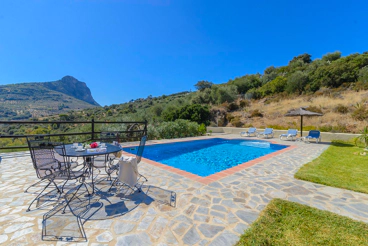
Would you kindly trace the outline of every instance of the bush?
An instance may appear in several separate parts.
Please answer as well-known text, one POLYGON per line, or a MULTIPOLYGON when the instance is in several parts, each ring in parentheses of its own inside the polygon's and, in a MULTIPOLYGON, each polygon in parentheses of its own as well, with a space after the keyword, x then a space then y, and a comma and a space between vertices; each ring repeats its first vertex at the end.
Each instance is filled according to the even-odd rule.
POLYGON ((226 114, 226 117, 227 121, 231 122, 231 120, 235 117, 231 114, 230 113, 226 114))
POLYGON ((263 115, 258 109, 256 109, 252 111, 251 112, 250 118, 251 116, 252 118, 255 117, 263 117, 263 115))
POLYGON ((248 100, 241 100, 239 103, 239 104, 241 108, 248 107, 250 106, 250 101, 248 100))
POLYGON ((233 126, 238 127, 240 127, 244 124, 240 121, 240 117, 234 117, 230 122, 233 126))
POLYGON ((335 112, 338 113, 344 114, 348 113, 349 110, 348 107, 345 106, 341 104, 338 104, 334 109, 335 112))
POLYGON ((206 127, 203 123, 199 126, 198 131, 200 135, 205 135, 205 134, 207 130, 206 131, 206 127))
POLYGON ((352 118, 354 118, 354 119, 362 121, 368 118, 368 111, 364 105, 363 105, 359 107, 358 107, 354 110, 352 114, 352 118))
POLYGON ((159 138, 170 139, 172 138, 187 137, 197 136, 201 134, 199 132, 199 128, 200 126, 195 122, 191 122, 187 120, 180 119, 173 122, 164 122, 159 125, 156 129, 158 133, 159 138))
POLYGON ((307 108, 305 109, 312 112, 321 113, 322 115, 322 110, 319 108, 315 106, 310 106, 307 108))
POLYGON ((233 111, 239 109, 239 106, 234 102, 233 102, 228 105, 228 109, 229 111, 233 111))

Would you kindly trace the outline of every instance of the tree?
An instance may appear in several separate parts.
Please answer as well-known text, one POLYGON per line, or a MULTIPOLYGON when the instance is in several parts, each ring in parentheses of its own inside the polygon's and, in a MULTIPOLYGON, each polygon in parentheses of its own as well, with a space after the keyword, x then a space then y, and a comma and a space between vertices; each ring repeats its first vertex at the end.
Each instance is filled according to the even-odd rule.
POLYGON ((237 78, 229 82, 228 84, 233 85, 235 85, 239 94, 244 94, 249 90, 253 88, 257 88, 261 86, 262 84, 261 80, 260 79, 260 74, 255 74, 251 75, 246 75, 239 78, 237 78))
POLYGON ((174 121, 178 119, 182 119, 189 120, 193 122, 197 122, 198 124, 202 124, 209 125, 210 121, 210 112, 207 106, 202 106, 198 104, 193 104, 191 105, 187 105, 176 110, 171 111, 163 115, 163 118, 167 121, 174 121))
POLYGON ((269 67, 264 70, 264 74, 262 75, 261 79, 260 79, 263 85, 270 81, 274 80, 278 75, 277 69, 273 66, 271 66, 269 67))
POLYGON ((303 54, 295 57, 289 62, 289 65, 294 62, 296 62, 300 60, 301 61, 304 63, 308 63, 307 64, 312 62, 311 57, 311 55, 306 53, 303 54))
POLYGON ((337 52, 328 53, 322 57, 323 62, 324 61, 331 62, 336 60, 340 58, 341 56, 341 52, 339 51, 335 51, 337 52))
POLYGON ((202 91, 207 88, 211 88, 213 84, 212 82, 204 81, 200 81, 196 83, 195 86, 197 90, 202 91))
POLYGON ((287 80, 286 90, 290 93, 296 93, 301 94, 303 91, 308 82, 308 76, 304 73, 300 71, 297 71, 291 75, 287 80))
POLYGON ((359 76, 358 81, 362 82, 363 83, 368 83, 368 66, 366 66, 362 68, 359 71, 359 76))
POLYGON ((225 102, 229 102, 230 103, 234 101, 237 97, 237 87, 233 85, 229 85, 225 86, 222 86, 217 88, 217 89, 212 97, 213 99, 217 101, 218 104, 221 104, 225 102))

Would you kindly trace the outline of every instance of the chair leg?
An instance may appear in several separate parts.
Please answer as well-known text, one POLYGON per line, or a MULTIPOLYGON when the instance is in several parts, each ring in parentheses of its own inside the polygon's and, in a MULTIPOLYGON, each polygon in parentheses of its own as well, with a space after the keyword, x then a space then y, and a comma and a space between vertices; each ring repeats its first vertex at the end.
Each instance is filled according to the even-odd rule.
POLYGON ((40 197, 41 197, 41 196, 45 190, 49 187, 52 182, 50 181, 45 187, 37 196, 31 203, 26 211, 29 212, 30 210, 30 208, 35 201, 40 197))
POLYGON ((24 192, 25 193, 29 192, 28 191, 29 188, 30 190, 30 188, 35 186, 45 181, 46 181, 46 179, 42 179, 37 182, 28 187, 24 192))
MULTIPOLYGON (((79 190, 82 186, 83 185, 85 185, 85 183, 81 183, 83 184, 80 184, 76 191, 74 193, 71 199, 69 200, 67 200, 66 196, 65 198, 67 201, 67 203, 64 208, 62 214, 64 214, 66 209, 66 207, 70 206, 69 207, 71 210, 70 205, 70 203, 74 198, 79 190)), ((86 187, 88 194, 89 194, 88 188, 86 187)))

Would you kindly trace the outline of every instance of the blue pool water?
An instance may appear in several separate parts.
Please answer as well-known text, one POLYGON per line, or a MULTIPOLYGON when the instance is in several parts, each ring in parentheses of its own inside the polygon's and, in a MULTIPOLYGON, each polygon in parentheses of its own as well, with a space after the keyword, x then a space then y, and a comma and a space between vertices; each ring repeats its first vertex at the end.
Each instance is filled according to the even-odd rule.
MULTIPOLYGON (((243 140, 237 139, 231 140, 219 138, 214 138, 212 139, 191 141, 151 145, 145 146, 143 157, 148 159, 174 167, 200 176, 205 177, 240 164, 285 148, 288 146, 268 143, 270 142, 259 140, 243 140)), ((135 154, 138 148, 123 148, 124 151, 135 154)))

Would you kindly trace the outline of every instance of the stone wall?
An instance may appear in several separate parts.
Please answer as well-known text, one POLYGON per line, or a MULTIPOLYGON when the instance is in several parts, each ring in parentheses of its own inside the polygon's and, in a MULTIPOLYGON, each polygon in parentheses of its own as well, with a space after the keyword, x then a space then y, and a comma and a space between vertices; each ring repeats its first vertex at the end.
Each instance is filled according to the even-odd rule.
MULTIPOLYGON (((349 140, 358 136, 360 135, 358 134, 339 133, 321 132, 321 137, 323 142, 330 142, 333 140, 349 140)), ((236 134, 240 134, 240 132, 247 131, 249 128, 226 127, 225 127, 207 127, 207 132, 212 131, 212 133, 217 133, 236 134)), ((287 132, 287 130, 274 130, 274 137, 278 137, 282 134, 288 133, 287 132)), ((303 136, 307 136, 309 131, 303 131, 303 136)), ((260 132, 264 130, 265 129, 258 129, 256 130, 260 132)))

